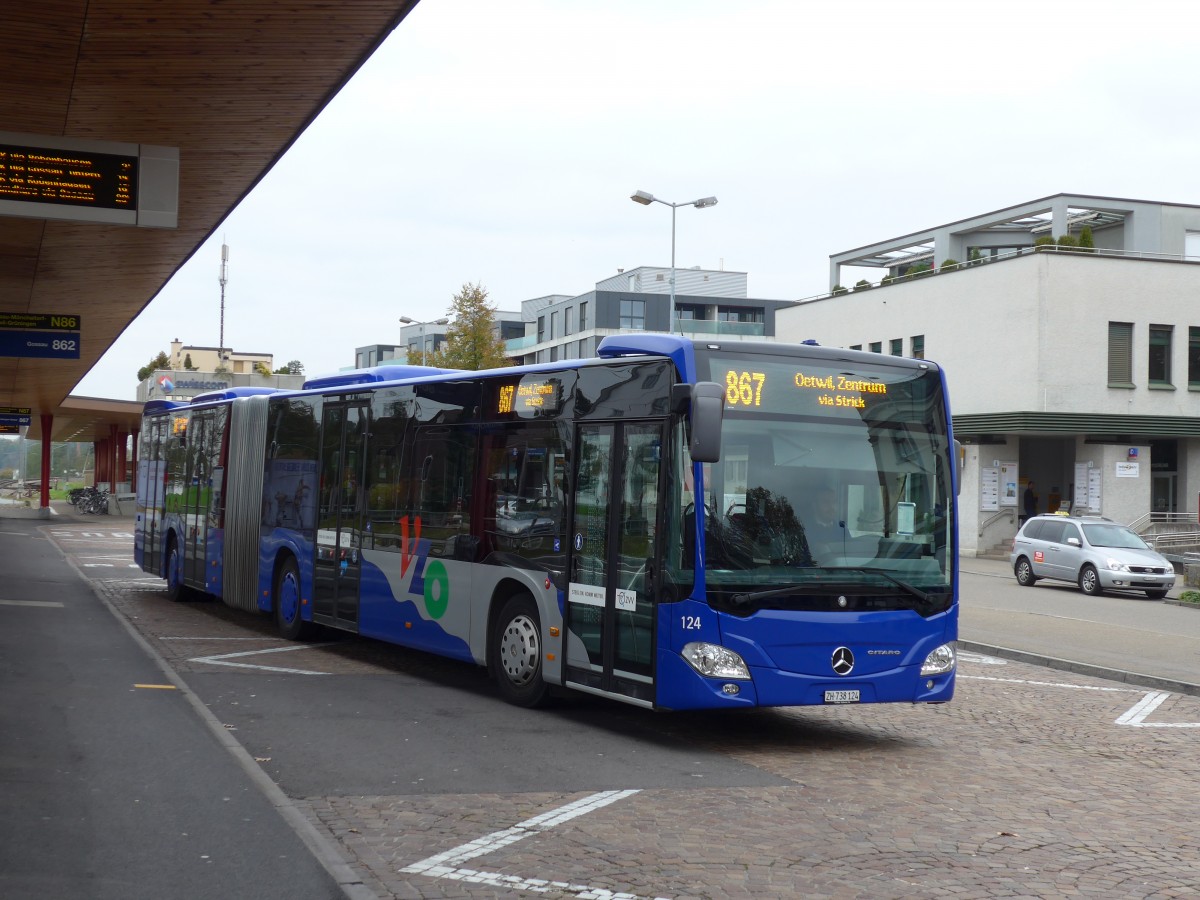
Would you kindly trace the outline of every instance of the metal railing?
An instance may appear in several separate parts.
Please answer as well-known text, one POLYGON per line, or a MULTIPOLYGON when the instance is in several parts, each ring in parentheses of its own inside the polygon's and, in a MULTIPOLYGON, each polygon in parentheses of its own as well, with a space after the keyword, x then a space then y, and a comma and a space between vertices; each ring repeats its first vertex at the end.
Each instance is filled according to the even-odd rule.
POLYGON ((994 523, 1004 518, 1008 518, 1011 523, 1015 523, 1016 519, 1016 509, 1010 507, 996 513, 981 523, 978 532, 977 537, 983 537, 985 531, 994 523))
MULTIPOLYGON (((795 302, 804 303, 879 288, 1005 261, 1036 253, 1056 253, 1087 256, 1161 261, 1200 264, 1200 259, 1183 254, 1109 249, 1096 247, 1086 248, 1045 244, 1024 247, 990 256, 969 260, 938 268, 926 269, 913 274, 886 278, 880 282, 841 288, 808 297, 800 298, 795 302)), ((931 253, 913 259, 929 260, 931 253)), ((842 265, 854 266, 847 262, 842 265)))

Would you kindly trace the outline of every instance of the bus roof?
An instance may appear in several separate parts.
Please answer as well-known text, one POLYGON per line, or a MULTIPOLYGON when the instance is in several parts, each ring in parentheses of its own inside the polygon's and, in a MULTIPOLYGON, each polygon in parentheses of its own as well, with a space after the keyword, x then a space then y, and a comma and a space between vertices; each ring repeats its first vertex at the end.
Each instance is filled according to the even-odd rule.
POLYGON ((406 380, 430 375, 459 373, 464 370, 439 368, 416 365, 384 365, 342 372, 307 379, 302 386, 302 390, 314 390, 338 387, 406 380))

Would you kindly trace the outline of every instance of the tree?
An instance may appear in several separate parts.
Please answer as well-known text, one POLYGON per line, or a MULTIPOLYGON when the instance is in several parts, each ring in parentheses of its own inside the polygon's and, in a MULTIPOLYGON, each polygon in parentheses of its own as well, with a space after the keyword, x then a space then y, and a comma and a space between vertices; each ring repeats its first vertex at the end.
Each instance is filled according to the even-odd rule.
POLYGON ((272 374, 295 375, 302 375, 304 372, 304 365, 298 360, 291 360, 285 365, 275 370, 272 374))
POLYGON ((505 355, 505 342, 499 337, 495 316, 495 309, 487 303, 488 292, 479 284, 466 283, 452 299, 450 314, 455 318, 447 330, 445 347, 430 355, 429 364, 447 368, 477 370, 511 365, 512 360, 505 355))
POLYGON ((254 370, 256 374, 267 378, 273 374, 268 365, 263 362, 259 361, 254 364, 254 370))
POLYGON ((171 368, 169 356, 164 352, 160 351, 158 355, 150 360, 147 365, 140 368, 137 372, 137 378, 138 382, 145 381, 155 370, 167 370, 171 368))
POLYGON ((1084 225, 1080 232, 1078 240, 1080 249, 1085 252, 1094 252, 1095 244, 1092 230, 1089 225, 1084 225))

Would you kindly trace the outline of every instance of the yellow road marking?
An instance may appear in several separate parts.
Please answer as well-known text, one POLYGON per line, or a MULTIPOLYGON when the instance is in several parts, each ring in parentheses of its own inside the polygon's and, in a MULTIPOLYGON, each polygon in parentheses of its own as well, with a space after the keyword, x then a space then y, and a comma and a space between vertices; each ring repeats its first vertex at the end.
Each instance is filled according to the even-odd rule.
POLYGON ((175 685, 153 684, 139 684, 135 683, 134 688, 150 689, 173 690, 177 689, 175 685))

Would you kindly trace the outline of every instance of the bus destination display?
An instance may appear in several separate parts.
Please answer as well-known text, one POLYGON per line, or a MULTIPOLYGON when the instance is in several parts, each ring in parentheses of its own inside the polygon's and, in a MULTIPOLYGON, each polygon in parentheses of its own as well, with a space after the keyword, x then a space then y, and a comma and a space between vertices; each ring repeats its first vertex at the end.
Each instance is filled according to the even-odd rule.
POLYGON ((138 157, 88 151, 42 148, 0 144, 0 199, 57 205, 80 206, 120 210, 136 210, 138 157))
POLYGON ((886 395, 889 389, 886 383, 845 373, 825 373, 762 371, 728 368, 723 373, 727 407, 734 410, 746 409, 794 408, 796 393, 809 399, 822 407, 861 410, 867 407, 866 395, 886 395), (787 400, 780 391, 792 393, 793 399, 787 400), (764 393, 768 401, 764 406, 764 393))
POLYGON ((501 385, 498 390, 497 413, 504 414, 516 412, 520 417, 525 418, 557 412, 561 403, 561 382, 558 378, 537 376, 526 376, 516 383, 501 385))

